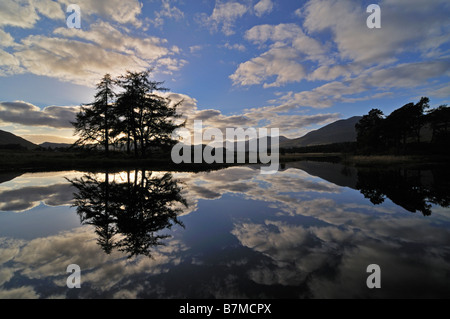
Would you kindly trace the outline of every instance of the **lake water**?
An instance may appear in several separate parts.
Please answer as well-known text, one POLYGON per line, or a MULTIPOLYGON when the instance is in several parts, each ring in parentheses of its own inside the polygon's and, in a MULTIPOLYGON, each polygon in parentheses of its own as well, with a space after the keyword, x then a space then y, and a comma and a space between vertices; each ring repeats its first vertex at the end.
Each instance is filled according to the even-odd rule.
POLYGON ((113 173, 59 172, 15 174, 0 174, 0 298, 288 298, 450 298, 450 173, 444 169, 357 169, 332 163, 298 162, 282 165, 283 169, 274 175, 261 175, 258 167, 234 167, 216 171, 197 173, 168 173, 137 170, 113 173), (67 284, 67 266, 77 264, 81 268, 80 289, 68 289, 67 284), (378 264, 381 289, 369 289, 367 266, 378 264))

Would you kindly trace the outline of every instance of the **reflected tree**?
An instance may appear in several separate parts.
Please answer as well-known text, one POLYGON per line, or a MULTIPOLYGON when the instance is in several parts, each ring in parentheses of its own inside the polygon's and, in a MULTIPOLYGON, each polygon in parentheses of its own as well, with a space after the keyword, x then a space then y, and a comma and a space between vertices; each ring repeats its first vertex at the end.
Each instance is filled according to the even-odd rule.
POLYGON ((88 174, 79 179, 69 180, 77 190, 74 196, 76 210, 82 224, 94 225, 98 243, 108 255, 115 249, 127 253, 130 258, 140 255, 151 256, 152 247, 163 244, 163 240, 171 236, 159 234, 162 230, 169 229, 175 225, 183 226, 182 222, 177 218, 187 204, 181 193, 181 188, 176 180, 174 180, 171 174, 167 173, 159 177, 150 172, 136 170, 132 172, 126 172, 126 178, 116 174, 105 173, 104 178, 100 178, 98 175, 88 174))
POLYGON ((420 212, 425 216, 431 215, 433 204, 448 208, 450 205, 450 186, 448 170, 442 169, 435 169, 425 170, 402 168, 396 168, 394 169, 360 169, 358 172, 358 181, 356 187, 359 191, 375 205, 381 204, 388 198, 396 204, 413 213, 420 212))

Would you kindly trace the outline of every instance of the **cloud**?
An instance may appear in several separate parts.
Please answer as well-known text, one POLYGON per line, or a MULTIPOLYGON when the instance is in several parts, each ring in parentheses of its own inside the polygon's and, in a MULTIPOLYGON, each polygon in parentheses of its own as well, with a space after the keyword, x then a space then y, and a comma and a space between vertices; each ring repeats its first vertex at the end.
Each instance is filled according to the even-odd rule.
POLYGON ((59 206, 72 204, 73 198, 73 190, 70 184, 53 184, 55 185, 43 186, 33 186, 10 190, 0 191, 0 211, 4 211, 23 212, 39 205, 40 202, 44 202, 46 205, 53 206, 59 206))
MULTIPOLYGON (((437 59, 439 60, 398 64, 390 67, 372 69, 367 72, 339 81, 332 81, 308 91, 304 91, 293 94, 288 94, 283 98, 287 101, 280 105, 280 109, 294 109, 300 107, 327 108, 332 106, 336 103, 343 102, 351 103, 357 101, 364 101, 390 95, 390 89, 400 88, 413 89, 415 95, 429 96, 434 91, 430 91, 427 85, 437 78, 449 75, 450 65, 449 59, 437 59), (370 92, 364 95, 360 94, 370 92)), ((322 75, 316 73, 315 76, 324 76, 329 72, 334 70, 327 69, 322 75)), ((350 72, 345 68, 340 68, 335 72, 350 72)))
POLYGON ((36 22, 39 18, 39 17, 34 8, 31 0, 19 1, 10 0, 0 1, 0 27, 5 26, 9 26, 23 28, 32 28, 36 22))
POLYGON ((13 37, 8 33, 0 29, 0 47, 8 47, 12 46, 15 42, 13 37))
MULTIPOLYGON (((60 293, 62 288, 66 287, 67 274, 65 270, 69 264, 78 264, 82 270, 82 288, 80 298, 91 298, 95 295, 106 293, 113 291, 116 296, 130 296, 126 288, 130 282, 143 282, 136 278, 144 273, 148 276, 164 273, 171 266, 175 266, 180 263, 179 254, 187 248, 177 240, 168 241, 165 246, 155 247, 151 258, 139 258, 130 263, 124 254, 116 251, 107 256, 97 244, 94 227, 85 226, 74 229, 70 232, 63 232, 55 235, 24 242, 16 240, 8 245, 16 247, 8 262, 11 267, 9 273, 4 273, 4 281, 9 282, 9 289, 0 290, 1 298, 37 298, 42 297, 39 290, 35 291, 32 287, 16 285, 11 281, 16 274, 20 273, 21 278, 38 282, 45 282, 46 296, 53 291, 60 293)), ((139 292, 138 287, 134 286, 133 291, 139 292)), ((3 262, 0 269, 6 269, 3 262)), ((69 291, 65 289, 64 294, 69 291)), ((2 246, 0 252, 3 252, 2 246)))
POLYGON ((245 36, 246 39, 256 44, 262 45, 268 42, 272 43, 271 47, 287 46, 291 47, 297 51, 306 60, 311 60, 324 62, 328 62, 331 60, 326 55, 328 53, 322 44, 317 40, 305 34, 300 26, 292 23, 290 24, 266 25, 258 25, 246 31, 245 36))
POLYGON ((235 21, 246 13, 248 12, 249 8, 246 6, 236 1, 222 2, 218 0, 212 13, 210 16, 203 15, 201 21, 206 25, 212 29, 210 30, 217 31, 221 25, 221 31, 227 36, 233 35, 236 32, 233 30, 235 21))
POLYGON ((4 290, 0 290, 0 298, 3 299, 38 299, 39 295, 35 292, 33 288, 28 286, 23 286, 21 287, 4 290))
POLYGON ((242 44, 231 44, 228 42, 226 43, 225 43, 224 47, 230 50, 235 50, 240 51, 242 52, 246 50, 246 47, 242 44))
MULTIPOLYGON (((440 257, 448 249, 444 248, 439 252, 435 252, 436 242, 447 242, 448 236, 444 228, 438 228, 429 223, 424 223, 421 219, 394 213, 392 209, 386 212, 378 211, 372 206, 338 203, 328 198, 317 198, 313 200, 289 201, 289 197, 278 197, 277 208, 284 202, 292 207, 294 214, 291 219, 273 217, 262 222, 235 222, 232 233, 245 246, 268 257, 270 261, 265 261, 263 265, 257 265, 248 271, 250 278, 257 283, 268 285, 280 284, 289 286, 293 284, 307 287, 308 295, 302 297, 317 298, 341 298, 364 297, 367 289, 364 284, 366 279, 365 270, 369 264, 377 263, 383 268, 383 282, 388 282, 390 287, 397 288, 383 290, 382 295, 386 297, 394 297, 398 292, 397 287, 403 287, 404 295, 419 297, 426 286, 438 294, 446 291, 446 286, 440 282, 446 275, 447 262, 440 257), (295 220, 295 214, 316 219, 317 224, 306 225, 301 221, 295 220), (397 253, 411 246, 420 247, 407 256, 397 253), (425 264, 433 266, 435 270, 431 276, 425 264), (385 266, 396 264, 395 270, 385 266), (418 258, 422 261, 419 263, 411 263, 418 258), (426 236, 432 232, 436 236, 426 236), (322 276, 324 270, 328 275, 322 276), (421 278, 419 283, 416 278, 421 278)), ((273 202, 277 199, 271 197, 268 201, 273 202)))
POLYGON ((324 61, 330 59, 325 56, 325 51, 320 43, 306 35, 298 25, 294 24, 280 24, 278 25, 261 25, 253 27, 246 32, 245 37, 247 40, 259 45, 263 45, 271 42, 270 49, 259 56, 248 61, 240 64, 237 69, 230 77, 234 85, 239 85, 243 86, 256 85, 263 83, 263 88, 278 87, 288 83, 299 82, 307 77, 307 70, 304 64, 307 60, 324 61), (270 84, 265 81, 275 76, 275 81, 270 84))
POLYGON ((24 72, 24 69, 20 66, 20 62, 14 55, 0 49, 0 76, 6 76, 15 74, 19 74, 24 72))
POLYGON ((195 46, 191 46, 189 47, 190 53, 194 53, 199 51, 203 49, 203 46, 201 45, 193 45, 195 46))
MULTIPOLYGON (((137 0, 124 1, 118 0, 105 1, 91 0, 79 0, 75 3, 80 6, 82 16, 86 16, 92 18, 96 16, 101 17, 103 20, 116 22, 122 24, 130 24, 136 27, 142 27, 142 21, 138 19, 142 11, 142 3, 137 0)), ((63 4, 64 11, 68 5, 73 2, 70 0, 60 0, 58 1, 63 4)))
POLYGON ((367 83, 375 87, 400 88, 417 87, 428 81, 437 77, 446 76, 450 76, 450 58, 445 59, 439 59, 431 61, 418 62, 414 63, 405 63, 399 64, 394 67, 375 71, 367 79, 367 83))
POLYGON ((295 97, 291 96, 287 97, 288 101, 284 105, 247 109, 240 114, 230 115, 225 115, 220 111, 216 109, 199 109, 197 100, 187 95, 172 92, 170 93, 163 93, 162 96, 169 98, 173 104, 183 101, 178 110, 186 121, 187 119, 186 128, 193 131, 193 122, 196 120, 202 120, 204 128, 212 127, 221 129, 224 135, 226 128, 230 128, 243 127, 243 128, 252 127, 280 128, 280 134, 288 137, 297 138, 307 133, 316 125, 325 125, 342 118, 339 113, 321 113, 313 115, 301 114, 303 115, 291 114, 282 114, 297 107, 295 104, 291 105, 291 100, 295 97))
POLYGON ((261 0, 252 7, 233 0, 223 2, 220 0, 216 0, 215 6, 211 15, 209 16, 205 14, 200 15, 200 22, 211 29, 211 31, 216 32, 220 29, 227 37, 235 34, 234 28, 236 20, 242 17, 246 14, 253 14, 260 17, 273 11, 274 4, 272 0, 261 0))
MULTIPOLYGON (((41 19, 41 15, 53 20, 64 20, 66 17, 66 9, 72 2, 69 0, 60 0, 56 1, 48 0, 21 0, 17 1, 11 0, 5 0, 0 2, 0 26, 9 26, 30 29, 41 19)), ((107 21, 112 21, 123 24, 131 24, 139 28, 142 24, 138 17, 141 13, 142 5, 139 1, 135 0, 128 1, 114 0, 109 1, 85 0, 78 0, 76 5, 80 5, 83 21, 99 17, 107 21)))
POLYGON ((79 107, 74 107, 48 106, 41 110, 40 108, 32 104, 22 101, 16 101, 14 102, 0 102, 0 120, 5 122, 16 123, 29 126, 47 126, 57 128, 71 128, 73 127, 70 122, 75 120, 76 113, 79 111, 79 107))
POLYGON ((162 3, 161 8, 159 11, 155 11, 155 16, 156 16, 152 21, 155 27, 159 27, 163 25, 164 24, 164 20, 165 18, 177 20, 182 20, 180 19, 184 18, 184 14, 179 8, 170 5, 170 1, 168 0, 162 0, 162 3))
POLYGON ((35 1, 31 3, 35 6, 36 11, 48 18, 56 20, 61 20, 65 19, 66 15, 65 10, 67 8, 62 5, 63 1, 41 0, 33 0, 35 1))
POLYGON ((450 42, 450 27, 445 13, 450 5, 445 1, 435 0, 424 6, 420 1, 416 4, 405 1, 383 1, 380 5, 382 9, 382 28, 375 30, 367 28, 366 21, 368 15, 359 1, 311 0, 294 12, 300 19, 298 24, 292 23, 273 25, 256 25, 245 32, 245 39, 264 51, 257 57, 240 64, 230 78, 234 85, 245 86, 260 85, 264 88, 279 87, 288 84, 306 81, 319 84, 309 90, 294 92, 288 92, 272 102, 280 105, 278 109, 291 110, 302 107, 323 108, 331 107, 338 103, 351 103, 388 96, 391 89, 401 88, 416 93, 418 88, 423 88, 423 96, 434 92, 441 97, 446 91, 439 83, 439 79, 448 76, 448 52, 444 46, 450 42), (404 58, 407 53, 415 62, 405 62, 404 58))
POLYGON ((244 63, 240 64, 236 72, 229 77, 233 82, 234 85, 240 85, 244 86, 260 84, 270 78, 276 77, 275 81, 271 83, 264 83, 264 88, 273 87, 277 87, 290 82, 300 82, 306 75, 306 71, 304 67, 298 63, 299 55, 296 51, 288 47, 277 47, 271 49, 260 56, 244 63))
POLYGON ((256 16, 261 17, 262 15, 270 13, 273 9, 273 2, 270 0, 262 0, 255 4, 254 8, 256 16))
POLYGON ((175 46, 167 48, 167 40, 155 37, 149 37, 141 38, 128 35, 123 31, 106 22, 99 22, 91 25, 89 30, 83 30, 63 28, 58 28, 53 31, 53 36, 37 35, 30 35, 14 45, 14 51, 10 55, 9 59, 13 59, 17 62, 10 64, 20 66, 25 71, 38 75, 42 75, 57 78, 61 80, 89 86, 95 85, 106 72, 115 76, 122 74, 127 70, 143 70, 153 66, 156 72, 164 72, 169 74, 182 68, 187 61, 173 57, 181 51, 175 46))
POLYGON ((385 60, 396 60, 398 55, 405 52, 409 53, 418 52, 425 55, 431 51, 438 51, 441 45, 449 41, 449 26, 447 21, 448 2, 440 0, 429 1, 425 7, 423 3, 413 3, 406 1, 382 1, 380 5, 382 9, 382 29, 372 30, 365 27, 367 15, 365 8, 357 1, 313 0, 307 3, 303 9, 304 13, 304 27, 310 32, 320 32, 328 29, 333 32, 333 38, 341 59, 350 59, 354 62, 368 64, 385 62, 385 60))
MULTIPOLYGON (((125 2, 116 0, 108 1, 81 0, 77 3, 81 8, 83 29, 69 29, 64 26, 54 29, 51 35, 41 34, 28 35, 20 39, 15 39, 1 28, 2 24, 14 27, 33 28, 43 15, 52 20, 60 20, 65 18, 65 7, 70 4, 68 0, 52 1, 47 0, 31 1, 24 0, 19 2, 13 2, 0 12, 0 47, 10 47, 9 52, 0 50, 0 76, 22 73, 29 73, 56 78, 60 80, 93 87, 106 72, 116 75, 122 74, 127 70, 134 70, 138 71, 153 67, 156 72, 170 74, 181 69, 188 61, 174 57, 182 51, 176 46, 169 47, 167 40, 150 36, 140 38, 132 35, 126 25, 130 24, 135 27, 139 27, 143 24, 138 18, 141 12, 142 3, 134 0, 125 2)), ((174 18, 180 17, 181 13, 170 6, 168 2, 163 2, 164 10, 160 12, 163 17, 174 18)), ((7 1, 3 2, 0 6, 7 5, 7 1)))

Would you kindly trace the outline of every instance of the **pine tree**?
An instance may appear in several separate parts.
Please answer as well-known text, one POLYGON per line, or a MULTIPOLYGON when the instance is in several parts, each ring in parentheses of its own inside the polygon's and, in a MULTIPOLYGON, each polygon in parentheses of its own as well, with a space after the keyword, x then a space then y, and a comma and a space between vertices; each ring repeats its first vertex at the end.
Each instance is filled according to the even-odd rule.
POLYGON ((79 134, 79 138, 75 144, 81 146, 91 145, 95 147, 98 144, 104 145, 105 153, 108 154, 111 139, 115 136, 111 133, 116 123, 113 106, 115 95, 113 88, 114 82, 110 75, 106 74, 96 86, 97 92, 93 103, 82 105, 80 111, 76 117, 76 121, 72 123, 75 128, 75 134, 79 134))
POLYGON ((139 72, 132 72, 128 71, 126 75, 119 77, 117 82, 124 90, 119 96, 117 102, 117 115, 122 119, 121 130, 126 137, 128 154, 130 154, 132 141, 136 158, 139 156, 145 157, 149 148, 153 146, 166 146, 174 144, 171 138, 172 131, 181 126, 174 123, 175 119, 180 116, 175 112, 178 105, 170 106, 170 100, 164 98, 154 93, 168 90, 161 87, 162 82, 149 81, 150 70, 139 72))

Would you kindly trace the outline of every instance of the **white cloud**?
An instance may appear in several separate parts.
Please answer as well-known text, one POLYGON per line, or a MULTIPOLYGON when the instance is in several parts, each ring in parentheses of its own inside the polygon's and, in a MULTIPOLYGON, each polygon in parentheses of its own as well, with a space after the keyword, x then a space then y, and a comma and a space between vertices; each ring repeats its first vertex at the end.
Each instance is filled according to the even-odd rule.
POLYGON ((270 0, 261 0, 254 6, 255 14, 259 17, 263 16, 262 15, 270 13, 273 9, 273 2, 270 0))
MULTIPOLYGON (((156 72, 164 72, 170 74, 184 66, 187 62, 173 56, 180 53, 180 49, 175 46, 168 48, 167 40, 155 37, 138 38, 130 35, 106 22, 99 22, 91 25, 89 30, 82 30, 63 28, 58 28, 53 31, 53 36, 37 35, 30 35, 14 45, 14 52, 10 54, 3 53, 10 61, 9 66, 19 66, 30 73, 57 78, 61 80, 89 86, 94 86, 105 73, 110 73, 114 76, 122 74, 127 70, 143 70, 153 66, 156 72)), ((2 67, 3 73, 8 73, 7 67, 2 67)))
POLYGON ((153 23, 155 27, 159 27, 163 25, 164 24, 164 20, 165 18, 177 20, 182 20, 180 19, 184 18, 184 14, 179 8, 170 5, 170 1, 168 0, 162 0, 162 3, 161 8, 159 11, 155 11, 155 19, 153 19, 152 23, 153 23))
POLYGON ((7 52, 0 49, 0 76, 5 76, 15 74, 19 74, 24 72, 25 71, 21 68, 19 60, 13 55, 7 52))
MULTIPOLYGON (((92 16, 98 16, 107 21, 113 21, 122 24, 131 24, 137 27, 142 27, 142 21, 138 18, 142 11, 142 3, 137 0, 124 1, 120 0, 99 1, 97 0, 79 0, 75 3, 80 6, 81 14, 87 17, 92 16)), ((69 4, 74 2, 71 0, 59 0, 59 2, 63 4, 63 9, 65 10, 69 4)))
POLYGON ((34 8, 31 0, 21 0, 17 1, 11 0, 4 0, 0 2, 0 26, 9 26, 23 28, 32 28, 36 22, 39 18, 39 17, 34 8))
POLYGON ((235 21, 246 13, 248 12, 249 8, 241 3, 235 1, 223 2, 217 1, 214 10, 210 16, 203 16, 203 22, 213 30, 216 32, 221 24, 221 30, 225 35, 229 36, 235 33, 233 29, 235 21))
POLYGON ((230 50, 235 50, 240 51, 242 52, 246 50, 246 47, 242 44, 234 43, 236 44, 231 44, 228 42, 226 43, 225 43, 224 47, 230 50))
POLYGON ((359 1, 313 0, 308 2, 304 8, 304 26, 310 32, 319 32, 329 28, 333 33, 333 38, 342 59, 350 59, 355 62, 362 62, 366 64, 379 63, 392 58, 403 52, 419 52, 423 54, 438 50, 440 45, 450 40, 448 20, 448 2, 441 0, 430 1, 416 5, 408 1, 384 1, 380 3, 382 10, 382 29, 372 30, 366 27, 367 14, 359 1))
POLYGON ((305 60, 312 60, 316 61, 329 62, 330 58, 326 56, 327 52, 322 44, 318 41, 307 35, 303 32, 302 28, 295 24, 287 24, 269 25, 259 25, 252 28, 246 32, 245 37, 248 40, 256 44, 262 45, 268 42, 272 42, 272 47, 285 46, 289 46, 302 54, 305 60))
POLYGON ((346 66, 341 65, 327 66, 329 65, 324 65, 318 68, 308 75, 308 80, 312 81, 321 80, 329 81, 334 80, 341 76, 350 75, 350 72, 346 66))
POLYGON ((434 92, 440 96, 446 93, 446 89, 430 81, 447 76, 449 68, 446 49, 442 46, 450 42, 450 26, 444 10, 449 4, 441 0, 430 1, 425 7, 423 3, 416 6, 406 1, 385 1, 381 3, 382 11, 382 29, 372 30, 366 27, 367 13, 359 1, 312 0, 295 12, 301 19, 302 26, 295 24, 259 25, 248 30, 245 35, 246 39, 264 50, 269 45, 269 49, 258 57, 242 63, 230 77, 234 84, 243 86, 260 85, 267 88, 305 80, 312 82, 319 81, 332 81, 306 91, 286 93, 278 99, 279 109, 290 110, 300 107, 327 108, 339 103, 352 103, 389 95, 392 88, 415 89, 421 87, 425 88, 421 94, 428 95, 434 92), (415 57, 416 61, 399 63, 405 53, 415 57), (270 54, 276 50, 281 50, 290 54, 270 54), (325 31, 331 31, 331 39, 324 37, 325 31), (272 77, 276 77, 273 83, 267 81, 272 77))
POLYGON ((258 57, 240 64, 235 73, 230 76, 234 85, 239 85, 243 86, 263 84, 264 88, 273 87, 277 87, 288 83, 299 82, 307 76, 307 70, 302 64, 308 60, 321 61, 327 61, 326 52, 320 43, 306 35, 298 25, 294 24, 281 24, 277 25, 259 25, 252 28, 246 32, 245 38, 254 43, 262 46, 268 42, 271 43, 270 49, 258 57), (275 81, 267 84, 266 80, 275 76, 275 81))
POLYGON ((296 38, 299 34, 302 35, 303 33, 302 29, 298 25, 294 24, 286 24, 270 25, 267 24, 255 26, 248 30, 245 34, 245 38, 250 41, 256 43, 262 44, 268 41, 277 42, 289 40, 291 41, 296 38))
POLYGON ((0 47, 8 47, 12 46, 15 42, 13 37, 8 33, 1 29, 0 30, 0 47))
POLYGON ((34 0, 33 4, 34 4, 36 10, 41 14, 51 19, 58 20, 64 20, 66 16, 65 10, 66 8, 63 9, 61 4, 56 1, 48 0, 34 0))
MULTIPOLYGON (((4 25, 23 28, 31 28, 35 26, 36 22, 40 20, 40 15, 55 20, 64 20, 66 17, 66 7, 73 2, 69 0, 60 0, 56 1, 48 0, 4 0, 0 2, 0 27, 4 25)), ((125 1, 117 0, 104 1, 90 0, 78 0, 76 4, 80 6, 82 17, 87 18, 98 16, 108 21, 112 21, 123 24, 131 24, 139 28, 142 24, 138 17, 141 13, 142 5, 138 0, 125 1)))
POLYGON ((342 102, 352 103, 358 101, 364 101, 390 95, 390 89, 401 88, 412 89, 413 95, 429 96, 433 97, 433 92, 439 94, 444 92, 429 89, 428 85, 435 79, 444 76, 449 76, 450 64, 449 59, 439 59, 439 60, 411 63, 404 63, 390 67, 373 69, 361 74, 353 75, 348 68, 337 66, 331 68, 325 67, 317 70, 310 75, 310 79, 319 80, 332 79, 342 75, 346 75, 343 80, 329 82, 313 89, 292 94, 287 94, 279 99, 282 103, 279 108, 292 109, 300 107, 327 108, 333 106, 335 103, 342 102), (360 93, 366 93, 362 97, 360 93))
POLYGON ((244 63, 240 64, 236 72, 230 76, 235 86, 238 84, 243 86, 259 84, 274 76, 276 77, 275 81, 271 83, 264 83, 264 87, 276 87, 291 82, 300 82, 306 75, 306 71, 302 65, 297 62, 299 60, 299 56, 298 52, 291 48, 287 47, 277 47, 271 49, 260 56, 244 63))
POLYGON ((120 53, 106 50, 95 44, 61 38, 41 36, 37 35, 27 37, 14 55, 28 72, 38 75, 42 75, 57 78, 61 80, 78 84, 92 86, 106 73, 111 73, 115 75, 125 72, 128 69, 144 69, 148 66, 147 62, 133 55, 120 53))
MULTIPOLYGON (((128 70, 140 71, 149 68, 154 68, 155 72, 171 74, 184 66, 188 62, 174 57, 182 52, 177 46, 168 47, 168 40, 150 36, 143 38, 129 35, 129 31, 124 25, 129 24, 139 28, 142 24, 138 17, 141 13, 142 4, 138 0, 126 1, 116 0, 108 1, 82 0, 77 2, 81 9, 83 29, 70 29, 63 26, 56 28, 51 36, 43 34, 29 35, 16 40, 1 28, 3 25, 24 28, 33 28, 42 16, 55 20, 64 20, 66 6, 71 2, 67 0, 52 1, 48 0, 23 0, 12 2, 8 1, 0 2, 0 47, 12 48, 7 52, 0 49, 0 76, 29 72, 36 75, 47 76, 81 85, 94 86, 106 72, 116 76, 128 70), (97 19, 103 17, 103 22, 97 19), (95 19, 96 23, 89 23, 95 19)), ((162 16, 170 18, 179 18, 183 14, 164 0, 162 16)))

